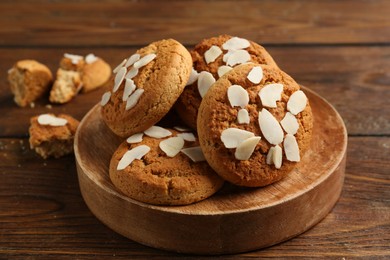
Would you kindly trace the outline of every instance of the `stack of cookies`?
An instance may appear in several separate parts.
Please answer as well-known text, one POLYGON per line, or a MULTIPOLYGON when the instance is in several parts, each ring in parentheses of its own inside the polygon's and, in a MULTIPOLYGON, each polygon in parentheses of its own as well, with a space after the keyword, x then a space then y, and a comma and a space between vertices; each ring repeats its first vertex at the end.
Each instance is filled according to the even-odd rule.
POLYGON ((313 124, 311 109, 307 97, 296 82, 279 68, 269 54, 262 46, 242 38, 223 35, 201 41, 190 53, 178 42, 172 39, 157 41, 141 49, 120 63, 114 70, 115 76, 110 89, 101 97, 101 112, 104 122, 116 135, 126 138, 113 155, 110 163, 109 172, 113 184, 124 194, 139 201, 159 205, 184 205, 202 200, 212 195, 220 189, 225 181, 241 186, 252 187, 260 187, 276 182, 291 172, 309 147, 313 124), (169 129, 158 126, 161 119, 170 111, 176 111, 181 120, 170 122, 169 129))

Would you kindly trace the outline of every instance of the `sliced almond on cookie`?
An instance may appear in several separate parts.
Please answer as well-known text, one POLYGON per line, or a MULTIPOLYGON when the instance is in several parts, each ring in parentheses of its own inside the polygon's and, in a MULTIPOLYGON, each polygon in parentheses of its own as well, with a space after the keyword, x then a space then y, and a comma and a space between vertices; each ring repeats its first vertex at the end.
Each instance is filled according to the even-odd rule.
POLYGON ((176 135, 180 137, 181 137, 186 141, 191 142, 195 142, 196 140, 196 138, 194 134, 192 133, 180 133, 176 135))
POLYGON ((295 135, 299 128, 299 125, 297 119, 292 113, 288 112, 287 112, 284 117, 281 121, 280 123, 284 130, 289 134, 295 135))
POLYGON ((275 149, 274 147, 271 147, 268 152, 266 159, 266 163, 269 165, 273 164, 273 153, 275 149))
POLYGON ((102 96, 100 104, 101 106, 105 106, 108 102, 109 101, 111 96, 111 92, 110 91, 106 91, 108 92, 105 92, 102 96))
POLYGON ((275 168, 280 169, 282 165, 282 148, 278 145, 277 144, 274 148, 274 150, 272 154, 272 159, 275 166, 275 168))
POLYGON ((117 170, 122 170, 126 168, 128 166, 136 159, 140 159, 150 151, 150 147, 146 145, 140 145, 126 152, 118 163, 117 170))
POLYGON ((134 107, 138 102, 138 101, 144 92, 144 89, 138 89, 132 94, 131 94, 127 100, 126 105, 126 110, 128 110, 134 107))
POLYGON ((233 85, 229 87, 227 93, 229 101, 232 107, 239 106, 242 108, 244 108, 248 105, 249 101, 249 97, 248 93, 242 86, 238 85, 233 85))
POLYGON ((125 65, 123 65, 127 68, 132 65, 140 59, 140 54, 136 53, 132 55, 128 58, 128 59, 125 65))
POLYGON ((62 126, 66 125, 68 121, 66 119, 53 116, 54 115, 47 114, 43 114, 39 116, 38 116, 37 120, 40 125, 60 126, 62 126))
POLYGON ((199 93, 202 98, 204 97, 208 90, 215 82, 216 81, 212 74, 208 72, 204 71, 203 70, 200 74, 199 72, 198 80, 197 84, 199 93))
POLYGON ((292 134, 287 134, 285 137, 283 144, 287 160, 297 162, 301 161, 300 160, 300 156, 298 143, 297 142, 295 136, 291 135, 292 134))
POLYGON ((192 68, 190 76, 188 81, 186 85, 187 86, 192 84, 197 80, 198 80, 199 73, 193 68, 192 68))
POLYGON ((180 132, 188 132, 192 130, 192 129, 186 127, 180 126, 176 126, 172 128, 174 128, 174 129, 180 132))
POLYGON ((181 152, 188 156, 193 162, 199 162, 204 161, 206 160, 200 146, 196 146, 198 147, 194 147, 186 148, 182 149, 181 152))
POLYGON ((283 85, 278 83, 271 83, 273 84, 268 84, 263 87, 259 92, 259 94, 261 101, 262 105, 266 107, 276 108, 277 106, 276 101, 280 101, 281 99, 281 94, 283 91, 283 85))
POLYGON ((296 115, 304 110, 306 106, 307 102, 307 98, 303 91, 299 90, 298 90, 291 95, 287 103, 287 110, 291 112, 294 115, 296 115))
POLYGON ((150 54, 148 54, 143 57, 133 64, 133 67, 136 68, 140 68, 146 65, 156 58, 156 54, 152 53, 150 54))
POLYGON ((247 62, 251 60, 251 57, 249 53, 245 50, 239 50, 235 51, 228 57, 226 62, 228 66, 232 66, 232 67, 238 64, 242 64, 247 62))
POLYGON ((261 67, 259 66, 255 66, 257 67, 253 67, 251 71, 249 73, 247 77, 249 81, 250 81, 255 84, 256 84, 260 83, 263 77, 263 71, 261 67))
POLYGON ((259 114, 258 121, 259 121, 259 125, 265 139, 270 143, 276 145, 280 144, 283 140, 284 134, 282 129, 279 123, 276 119, 267 109, 263 108, 259 114))
POLYGON ((86 54, 85 61, 88 65, 89 64, 93 63, 98 60, 98 57, 96 56, 92 53, 91 53, 87 55, 86 54))
POLYGON ((136 86, 133 80, 128 78, 125 78, 125 86, 122 99, 123 101, 127 101, 127 100, 132 93, 133 93, 136 88, 136 86))
POLYGON ((65 53, 64 56, 66 58, 70 59, 72 64, 78 64, 79 62, 80 61, 84 59, 84 57, 79 55, 65 53))
POLYGON ((238 160, 248 160, 251 156, 254 150, 258 143, 261 139, 261 137, 255 136, 253 137, 251 137, 245 140, 238 145, 235 152, 235 158, 238 160))
POLYGON ((208 64, 215 61, 222 53, 222 51, 218 46, 212 45, 204 54, 205 60, 207 64, 208 64))
POLYGON ((226 41, 222 46, 223 49, 226 50, 236 50, 248 48, 250 46, 250 42, 247 40, 242 38, 236 37, 232 37, 232 38, 226 41))
POLYGON ((248 124, 250 123, 250 119, 248 111, 245 109, 241 109, 238 111, 237 120, 239 124, 248 124))
POLYGON ((172 157, 176 156, 181 150, 183 148, 184 144, 184 140, 182 137, 176 136, 178 137, 171 137, 160 142, 159 145, 160 149, 164 152, 165 152, 167 156, 172 157))
POLYGON ((218 77, 221 77, 228 72, 233 69, 232 67, 224 65, 223 65, 219 67, 217 73, 218 73, 218 77))
POLYGON ((129 71, 127 73, 125 77, 126 78, 131 79, 135 77, 137 74, 138 76, 139 69, 134 67, 131 67, 129 71))
POLYGON ((143 132, 150 137, 155 138, 164 138, 172 135, 172 132, 164 128, 157 126, 153 126, 143 132))
POLYGON ((113 73, 117 73, 125 64, 127 61, 127 59, 124 59, 118 66, 114 68, 113 73))
POLYGON ((115 77, 114 83, 115 82, 113 90, 114 93, 118 90, 123 81, 125 77, 125 75, 127 71, 128 70, 124 67, 121 67, 117 73, 115 77))
POLYGON ((253 133, 248 131, 236 128, 229 128, 224 130, 223 130, 221 134, 221 140, 226 148, 235 148, 241 143, 245 140, 251 137, 255 137, 253 133))
POLYGON ((143 139, 143 137, 144 133, 138 133, 134 134, 132 136, 128 137, 126 141, 131 144, 134 143, 138 143, 142 141, 143 139))

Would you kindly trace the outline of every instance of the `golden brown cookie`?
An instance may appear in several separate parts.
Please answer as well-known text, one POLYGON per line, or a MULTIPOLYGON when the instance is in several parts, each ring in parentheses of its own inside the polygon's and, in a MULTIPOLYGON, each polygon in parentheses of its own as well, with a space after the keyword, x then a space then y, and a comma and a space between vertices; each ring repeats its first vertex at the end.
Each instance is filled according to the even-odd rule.
POLYGON ((223 185, 223 181, 210 167, 205 160, 199 157, 200 148, 197 139, 194 139, 194 135, 187 133, 182 137, 180 132, 174 130, 161 128, 158 132, 152 129, 145 132, 151 135, 156 135, 156 137, 162 132, 165 137, 159 138, 152 137, 145 135, 131 137, 129 141, 138 142, 130 144, 127 141, 123 142, 115 152, 111 160, 109 169, 110 177, 114 185, 123 193, 129 197, 142 202, 159 205, 184 205, 193 203, 205 199, 215 193, 223 185), (191 155, 197 157, 196 163, 186 155, 191 149, 199 152, 191 155), (131 153, 135 153, 131 156, 139 158, 134 160, 128 165, 125 158, 130 159, 131 153), (186 154, 179 150, 185 149, 186 154), (166 137, 167 132, 172 134, 166 137))
MULTIPOLYGON (((193 61, 193 67, 197 73, 208 72, 212 75, 212 78, 216 80, 231 67, 237 66, 239 64, 247 62, 251 62, 261 64, 266 64, 272 66, 277 67, 276 63, 268 52, 263 47, 252 41, 226 35, 219 35, 221 36, 205 39, 195 46, 191 53, 193 61), (243 56, 237 55, 236 59, 228 53, 234 53, 234 50, 241 52, 243 56), (240 60, 242 56, 244 59, 240 60), (228 63, 230 66, 226 67, 228 63), (247 59, 245 59, 246 54, 247 59)), ((198 111, 202 98, 199 89, 199 81, 197 80, 187 86, 178 100, 175 107, 179 115, 184 122, 194 129, 196 129, 196 120, 198 111)))
POLYGON ((30 136, 29 140, 31 149, 33 149, 44 158, 53 157, 57 158, 69 154, 73 152, 73 142, 75 133, 79 123, 78 121, 69 115, 61 114, 57 117, 52 114, 44 114, 31 118, 29 132, 30 136))
POLYGON ((127 137, 134 133, 141 132, 158 122, 171 108, 183 90, 191 72, 192 62, 189 52, 178 42, 172 39, 168 39, 155 42, 139 50, 132 56, 125 60, 114 69, 115 77, 113 83, 114 87, 103 95, 101 103, 102 107, 102 117, 109 128, 116 134, 123 137, 127 137))
POLYGON ((207 93, 204 97, 199 109, 198 120, 198 131, 200 143, 205 156, 211 167, 222 177, 226 180, 237 185, 254 187, 267 185, 279 180, 289 173, 300 159, 309 146, 311 138, 313 119, 309 102, 297 83, 288 75, 277 68, 265 65, 252 64, 239 65, 220 78, 207 93))
POLYGON ((10 86, 11 90, 14 95, 14 99, 15 103, 22 107, 24 107, 28 105, 40 97, 49 90, 50 86, 52 82, 53 78, 51 71, 44 65, 34 60, 21 60, 16 63, 9 71, 8 75, 8 79, 10 86))

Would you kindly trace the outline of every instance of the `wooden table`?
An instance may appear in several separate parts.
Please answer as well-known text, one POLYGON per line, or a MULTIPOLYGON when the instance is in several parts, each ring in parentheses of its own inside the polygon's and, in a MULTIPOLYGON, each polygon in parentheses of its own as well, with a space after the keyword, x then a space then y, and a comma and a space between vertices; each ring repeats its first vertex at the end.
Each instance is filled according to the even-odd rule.
POLYGON ((20 108, 15 104, 6 79, 7 71, 18 59, 35 59, 47 65, 54 73, 64 52, 83 54, 93 53, 104 58, 113 66, 142 46, 152 41, 170 37, 177 39, 190 49, 201 39, 225 33, 251 39, 265 46, 280 66, 300 83, 314 90, 334 105, 344 119, 349 135, 346 176, 342 195, 335 207, 323 221, 305 233, 284 243, 266 249, 235 255, 227 255, 222 258, 240 258, 333 257, 338 259, 362 256, 369 258, 390 258, 390 5, 390 1, 287 1, 124 1, 104 0, 94 2, 87 0, 77 4, 73 1, 18 1, 4 0, 0 4, 0 129, 0 259, 97 259, 108 258, 121 259, 148 258, 171 259, 184 256, 143 246, 115 233, 96 219, 88 209, 80 194, 73 156, 44 160, 29 149, 28 140, 29 117, 47 112, 71 114, 79 120, 101 98, 102 90, 80 95, 69 104, 48 106, 48 99, 44 98, 35 103, 35 107, 20 108))

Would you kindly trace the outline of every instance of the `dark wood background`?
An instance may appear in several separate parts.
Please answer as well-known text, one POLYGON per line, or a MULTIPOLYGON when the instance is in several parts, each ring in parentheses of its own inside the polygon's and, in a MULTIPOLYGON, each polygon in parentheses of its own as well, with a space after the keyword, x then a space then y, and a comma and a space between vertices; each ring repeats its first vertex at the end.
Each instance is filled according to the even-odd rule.
POLYGON ((79 119, 101 98, 102 90, 80 95, 69 104, 47 108, 48 98, 37 101, 35 107, 19 108, 15 104, 6 79, 8 69, 19 59, 35 59, 47 65, 54 73, 64 52, 80 54, 96 53, 114 66, 137 49, 155 40, 171 37, 182 42, 188 49, 204 38, 226 33, 254 40, 267 48, 280 67, 302 84, 317 92, 334 105, 344 119, 349 135, 346 176, 341 198, 330 214, 320 223, 300 236, 269 248, 237 255, 225 255, 223 259, 270 258, 298 258, 331 257, 336 259, 361 257, 386 259, 390 256, 390 1, 307 1, 301 0, 267 1, 136 1, 106 0, 94 1, 2 0, 0 4, 0 99, 0 259, 141 259, 145 258, 172 259, 180 257, 195 258, 199 257, 176 254, 146 247, 116 234, 96 219, 89 210, 80 195, 73 156, 44 160, 29 149, 28 140, 29 117, 48 112, 66 112, 79 119))

